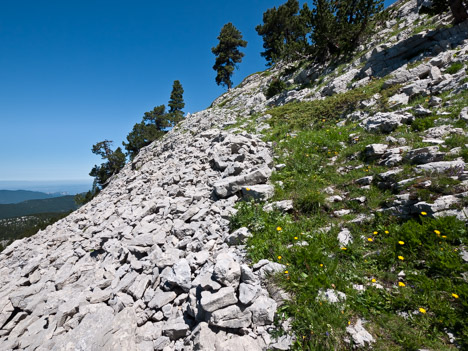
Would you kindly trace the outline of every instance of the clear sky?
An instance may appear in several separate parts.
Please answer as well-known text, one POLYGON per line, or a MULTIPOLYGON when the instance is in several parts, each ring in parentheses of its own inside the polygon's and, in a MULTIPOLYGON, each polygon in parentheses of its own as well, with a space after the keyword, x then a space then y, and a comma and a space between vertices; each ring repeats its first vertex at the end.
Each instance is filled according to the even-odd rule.
POLYGON ((271 7, 281 5, 286 0, 191 1, 125 0, 33 0, 9 1, 3 0, 0 4, 0 180, 86 180, 93 165, 102 161, 90 151, 92 144, 105 139, 114 140, 114 147, 119 146, 135 123, 140 122, 144 112, 160 104, 167 104, 174 80, 180 80, 184 88, 185 112, 196 112, 209 106, 214 99, 226 90, 215 84, 214 59, 211 48, 217 44, 217 37, 222 26, 231 21, 242 33, 249 46, 244 50, 246 56, 233 77, 234 84, 238 84, 246 75, 265 69, 265 61, 259 54, 262 50, 262 41, 255 31, 255 25, 262 23, 262 13, 271 7))

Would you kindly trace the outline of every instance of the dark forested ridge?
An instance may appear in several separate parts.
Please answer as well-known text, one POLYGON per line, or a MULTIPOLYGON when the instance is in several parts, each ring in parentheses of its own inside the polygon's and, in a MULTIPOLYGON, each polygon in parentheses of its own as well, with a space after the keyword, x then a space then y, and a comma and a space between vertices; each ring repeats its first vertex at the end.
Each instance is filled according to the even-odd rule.
POLYGON ((68 212, 77 209, 77 206, 74 200, 74 196, 62 196, 48 199, 30 200, 15 204, 0 204, 0 219, 10 218, 35 214, 42 213, 49 213, 68 212))
POLYGON ((35 191, 19 190, 0 190, 0 204, 14 204, 30 200, 46 199, 58 197, 61 195, 57 193, 51 194, 40 192, 35 191))

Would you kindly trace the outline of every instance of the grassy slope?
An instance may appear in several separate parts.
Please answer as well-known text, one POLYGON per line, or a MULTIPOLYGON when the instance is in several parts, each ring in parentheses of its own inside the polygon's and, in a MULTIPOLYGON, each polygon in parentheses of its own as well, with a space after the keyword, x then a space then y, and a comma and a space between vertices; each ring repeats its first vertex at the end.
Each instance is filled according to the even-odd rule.
MULTIPOLYGON (((274 174, 272 180, 276 185, 275 200, 294 199, 294 214, 264 213, 261 204, 241 203, 237 214, 232 220, 232 228, 247 226, 255 235, 248 241, 248 252, 253 262, 266 258, 287 265, 285 272, 274 279, 292 294, 293 300, 282 307, 283 317, 294 317, 293 330, 297 337, 296 350, 318 350, 349 349, 350 345, 343 341, 346 337, 346 327, 358 318, 363 318, 368 322, 365 326, 376 338, 375 350, 416 350, 422 348, 437 350, 451 350, 456 348, 449 341, 446 331, 453 333, 463 347, 468 347, 468 324, 464 323, 468 315, 468 285, 463 274, 468 268, 459 256, 459 250, 468 240, 468 232, 464 223, 453 218, 433 219, 421 214, 405 222, 388 214, 375 212, 394 194, 371 185, 368 190, 354 183, 358 178, 383 172, 389 169, 364 161, 360 155, 367 144, 385 142, 386 135, 367 133, 356 124, 348 123, 340 128, 335 125, 342 114, 356 109, 358 102, 378 92, 384 96, 379 101, 379 110, 387 110, 386 98, 395 92, 382 89, 381 81, 374 81, 367 87, 354 90, 319 101, 291 104, 268 111, 273 117, 270 121, 272 128, 265 139, 274 143, 278 162, 287 166, 274 174), (344 292, 347 296, 346 301, 334 305, 318 299, 319 290, 328 289, 344 292), (344 201, 332 204, 325 203, 324 189, 332 185, 336 191, 346 195, 344 201), (341 226, 349 228, 354 242, 343 248, 336 239, 341 226), (360 214, 365 215, 374 214, 373 218, 361 225, 348 222, 360 214), (351 209, 353 213, 342 217, 333 216, 333 212, 343 208, 351 209), (364 205, 350 199, 360 196, 367 197, 364 205), (352 285, 363 285, 365 292, 357 291, 352 285)), ((420 119, 412 126, 403 126, 391 134, 397 138, 404 137, 412 148, 424 146, 419 132, 439 123, 434 111, 432 116, 420 119)), ((454 102, 444 110, 451 113, 449 124, 468 129, 465 123, 455 120, 462 106, 468 105, 468 92, 463 92, 460 96, 450 97, 445 93, 442 98, 454 102)), ((437 196, 438 189, 443 191, 451 181, 450 176, 431 176, 426 177, 442 187, 428 190, 437 196)), ((464 137, 452 136, 447 141, 448 148, 464 146, 462 156, 468 161, 464 137)), ((403 180, 413 175, 413 167, 404 164, 403 180)), ((421 103, 427 107, 426 97, 413 100, 412 104, 421 103)), ((409 191, 415 195, 422 197, 421 191, 410 186, 409 191)))

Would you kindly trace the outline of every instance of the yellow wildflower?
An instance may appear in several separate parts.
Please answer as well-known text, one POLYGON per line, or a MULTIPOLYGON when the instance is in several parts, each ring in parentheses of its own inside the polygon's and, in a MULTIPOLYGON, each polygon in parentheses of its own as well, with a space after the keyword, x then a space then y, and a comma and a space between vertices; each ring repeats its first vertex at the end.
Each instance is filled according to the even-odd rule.
POLYGON ((419 312, 422 312, 420 313, 425 314, 426 312, 427 311, 423 308, 419 308, 419 312))
POLYGON ((320 267, 323 267, 323 264, 320 264, 320 267))
POLYGON ((402 282, 400 282, 397 284, 401 287, 405 287, 405 284, 402 282))
POLYGON ((403 261, 404 259, 404 257, 402 256, 398 256, 398 259, 403 261))
POLYGON ((278 259, 281 260, 282 258, 282 256, 278 256, 278 259))
POLYGON ((245 188, 246 191, 250 191, 250 188, 246 187, 248 188, 245 188))
POLYGON ((422 211, 421 214, 422 216, 426 216, 428 214, 426 212, 422 211))
POLYGON ((276 231, 282 231, 282 229, 279 225, 276 229, 278 230, 276 231))
POLYGON ((370 281, 374 283, 376 282, 376 279, 374 278, 370 281))
POLYGON ((378 234, 378 231, 374 231, 373 234, 376 235, 378 234))
POLYGON ((386 229, 385 234, 389 234, 389 231, 387 230, 386 229))
POLYGON ((444 239, 448 237, 445 235, 443 235, 442 238, 444 238, 444 239))
POLYGON ((405 244, 404 241, 400 241, 398 242, 400 245, 404 245, 405 244))
POLYGON ((286 271, 283 272, 286 274, 290 273, 286 270, 286 271))
POLYGON ((373 239, 371 238, 366 239, 370 242, 373 242, 373 239))
POLYGON ((438 230, 434 230, 434 232, 436 235, 440 235, 442 233, 438 230))
POLYGON ((347 250, 347 248, 345 247, 341 247, 341 250, 347 250))
POLYGON ((294 237, 294 240, 298 240, 298 237, 294 237))
POLYGON ((456 293, 452 293, 452 297, 454 297, 456 299, 460 298, 459 297, 456 293))

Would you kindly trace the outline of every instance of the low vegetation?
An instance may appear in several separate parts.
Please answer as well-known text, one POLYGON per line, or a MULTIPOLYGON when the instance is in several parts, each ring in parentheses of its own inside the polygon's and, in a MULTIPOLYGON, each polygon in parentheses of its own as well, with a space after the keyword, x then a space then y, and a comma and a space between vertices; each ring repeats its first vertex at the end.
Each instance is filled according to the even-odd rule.
MULTIPOLYGON (((365 328, 376 337, 375 350, 454 350, 458 348, 449 340, 455 336, 457 347, 468 348, 468 326, 464 322, 468 313, 468 285, 466 281, 467 264, 461 258, 460 251, 468 242, 468 231, 464 222, 452 217, 432 218, 423 211, 408 219, 396 217, 385 211, 379 211, 395 196, 390 189, 385 191, 372 184, 367 187, 356 185, 356 179, 385 172, 388 168, 367 160, 362 155, 367 144, 386 143, 386 135, 368 133, 355 123, 337 124, 347 114, 359 109, 359 102, 379 93, 377 108, 382 111, 389 108, 386 101, 396 90, 382 90, 382 81, 374 81, 369 86, 353 90, 321 100, 289 104, 269 110, 271 130, 265 139, 273 143, 278 163, 286 166, 273 174, 272 181, 275 186, 274 200, 292 199, 294 204, 294 213, 264 212, 262 204, 243 202, 238 205, 238 211, 231 221, 232 228, 248 227, 254 235, 247 243, 249 257, 253 263, 265 258, 285 265, 284 271, 273 279, 291 294, 292 300, 280 308, 281 319, 292 317, 293 330, 297 338, 294 350, 315 350, 348 349, 346 328, 360 318, 366 321, 365 328), (329 289, 346 294, 346 298, 336 303, 329 302, 321 296, 329 289), (353 240, 344 246, 337 239, 337 235, 344 227, 348 229, 353 240), (327 200, 329 186, 335 194, 342 196, 342 200, 335 202, 327 200), (351 209, 350 214, 336 215, 338 210, 351 209)), ((430 188, 420 192, 416 184, 407 186, 411 194, 423 200, 427 192, 432 198, 448 194, 460 183, 447 175, 428 175, 423 179, 432 181, 430 188)), ((424 146, 418 133, 438 124, 435 115, 417 119, 412 127, 402 126, 391 135, 397 138, 404 137, 411 147, 424 146)), ((452 125, 459 125, 456 119, 463 105, 468 102, 467 92, 461 92, 459 96, 441 95, 444 101, 457 101, 446 106, 452 125)), ((447 139, 447 149, 465 145, 467 140, 463 135, 453 135, 447 139)), ((407 164, 401 176, 404 180, 414 174, 414 167, 407 164)), ((417 101, 428 107, 426 97, 417 101)))

